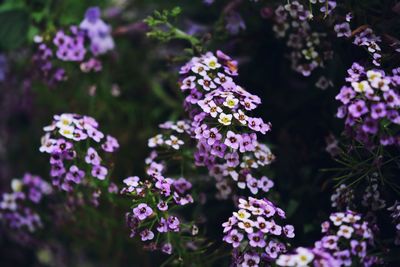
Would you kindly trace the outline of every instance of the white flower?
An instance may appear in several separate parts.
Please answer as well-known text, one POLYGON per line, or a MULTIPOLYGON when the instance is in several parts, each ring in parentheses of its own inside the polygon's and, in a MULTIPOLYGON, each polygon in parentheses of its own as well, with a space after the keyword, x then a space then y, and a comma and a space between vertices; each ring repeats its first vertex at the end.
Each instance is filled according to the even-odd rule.
POLYGON ((15 194, 11 193, 9 194, 7 193, 2 194, 3 198, 1 202, 0 203, 0 209, 8 209, 13 211, 17 209, 16 197, 15 194))
POLYGON ((298 253, 295 257, 295 266, 299 266, 297 267, 303 266, 307 266, 314 258, 314 254, 309 250, 305 248, 300 247, 296 249, 297 254, 298 253))
POLYGON ((68 127, 72 124, 74 119, 73 118, 70 114, 63 114, 59 117, 59 121, 56 124, 57 127, 61 129, 61 128, 68 127))
POLYGON ((331 217, 329 217, 331 221, 332 221, 335 226, 337 226, 341 225, 343 221, 345 216, 344 213, 335 213, 331 215, 329 216, 331 217))
POLYGON ((251 215, 250 213, 243 209, 241 209, 237 212, 233 212, 233 215, 239 219, 240 220, 244 221, 248 219, 251 215))
POLYGON ((204 63, 211 69, 216 69, 221 67, 221 64, 219 64, 217 58, 213 56, 205 58, 204 63))
POLYGON ((232 116, 232 114, 229 114, 221 113, 218 120, 221 124, 226 125, 226 126, 231 124, 232 116))
POLYGON ((203 88, 204 90, 209 91, 211 89, 215 89, 216 87, 216 86, 212 80, 208 76, 204 76, 203 79, 199 79, 198 81, 198 85, 199 83, 203 88))
POLYGON ((20 192, 22 190, 23 184, 20 179, 12 179, 11 183, 11 187, 14 192, 20 192))
POLYGON ((248 201, 242 198, 240 198, 239 201, 239 205, 237 206, 241 209, 248 209, 252 206, 248 203, 248 201))
POLYGON ((368 82, 369 81, 362 81, 360 82, 351 82, 352 86, 356 92, 368 94, 366 93, 373 93, 373 91, 368 82))
POLYGON ((210 102, 209 105, 210 109, 209 107, 209 113, 213 118, 217 117, 219 113, 221 113, 223 110, 213 102, 210 102))
POLYGON ((338 236, 342 236, 348 239, 350 239, 354 230, 352 227, 345 225, 341 225, 338 232, 337 233, 338 236))
POLYGON ((387 78, 375 78, 372 82, 371 80, 371 85, 375 88, 379 89, 384 92, 389 90, 390 89, 389 86, 391 82, 391 80, 387 78))
POLYGON ((159 134, 153 137, 148 140, 148 147, 152 148, 163 144, 164 141, 161 134, 159 134))
POLYGON ((43 127, 43 130, 46 132, 50 132, 54 130, 55 130, 56 126, 56 125, 55 123, 51 123, 53 124, 43 127))
POLYGON ((253 233, 253 226, 256 224, 252 221, 247 219, 246 219, 239 221, 238 226, 238 227, 244 230, 248 233, 253 233))
POLYGON ((181 89, 184 90, 191 89, 195 87, 196 83, 195 84, 196 77, 194 76, 190 76, 186 78, 182 81, 181 89))
POLYGON ((220 84, 224 84, 228 82, 232 82, 233 79, 231 77, 224 75, 226 74, 221 73, 217 73, 217 77, 214 80, 215 83, 220 84))
POLYGON ((280 255, 278 259, 276 260, 276 264, 280 266, 295 266, 296 262, 296 259, 294 255, 280 255))
POLYGON ((198 63, 196 63, 191 69, 193 72, 202 76, 206 76, 207 74, 207 70, 208 70, 210 69, 206 66, 202 64, 198 63))
POLYGON ((183 141, 178 139, 176 136, 172 135, 171 135, 169 140, 166 140, 165 143, 166 145, 170 146, 175 149, 177 150, 181 147, 180 146, 184 144, 184 142, 183 141))
POLYGON ((353 224, 354 223, 361 219, 361 217, 360 216, 356 214, 357 215, 354 215, 350 213, 348 214, 346 214, 345 218, 343 220, 344 222, 353 224))
POLYGON ((69 139, 73 139, 74 137, 73 133, 74 133, 75 128, 72 126, 65 126, 59 129, 59 133, 63 136, 69 139))
POLYGON ((382 78, 382 74, 379 72, 373 70, 369 70, 369 72, 368 70, 366 74, 367 76, 369 81, 372 82, 377 79, 381 79, 382 78))
POLYGON ((239 108, 238 112, 233 114, 233 115, 237 121, 238 120, 242 125, 246 125, 247 123, 248 116, 241 110, 239 108))
POLYGON ((53 146, 58 142, 54 139, 51 139, 49 133, 48 133, 42 137, 41 140, 41 148, 40 146, 39 151, 43 153, 43 152, 50 153, 53 151, 53 146))
POLYGON ((238 104, 239 100, 232 96, 228 96, 225 100, 225 103, 224 101, 223 105, 232 109, 238 104))

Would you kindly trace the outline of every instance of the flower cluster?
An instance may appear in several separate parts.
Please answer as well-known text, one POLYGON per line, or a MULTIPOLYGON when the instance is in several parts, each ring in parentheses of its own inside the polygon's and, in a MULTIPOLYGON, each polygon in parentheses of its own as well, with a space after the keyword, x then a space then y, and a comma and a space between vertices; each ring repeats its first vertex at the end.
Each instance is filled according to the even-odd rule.
MULTIPOLYGON (((371 28, 361 27, 354 31, 354 37, 353 44, 358 45, 356 46, 364 47, 372 57, 372 63, 376 66, 380 66, 380 60, 382 56, 381 53, 381 48, 378 44, 381 42, 381 38, 375 34, 371 28)), ((352 38, 352 32, 350 24, 351 18, 352 20, 351 14, 347 14, 345 22, 338 23, 334 25, 334 30, 339 38, 352 38)))
POLYGON ((33 61, 35 65, 39 67, 40 74, 45 81, 50 85, 56 84, 56 83, 67 79, 65 71, 62 67, 56 67, 52 62, 54 52, 49 48, 47 44, 43 43, 40 43, 36 52, 33 57, 33 61))
POLYGON ((42 138, 41 152, 50 154, 50 159, 51 169, 50 173, 53 185, 62 190, 69 192, 73 190, 74 185, 83 184, 87 185, 94 182, 89 179, 84 179, 87 177, 93 177, 103 181, 109 174, 109 170, 103 161, 101 155, 103 153, 113 153, 119 146, 117 140, 113 137, 109 135, 105 136, 102 132, 98 130, 98 122, 91 117, 74 114, 65 113, 60 115, 55 115, 51 125, 44 127, 45 134, 42 138))
POLYGON ((153 250, 160 248, 163 253, 171 254, 174 247, 182 245, 178 239, 179 234, 183 231, 182 219, 176 216, 171 214, 171 210, 177 207, 184 206, 193 202, 192 196, 188 193, 192 187, 191 183, 184 178, 174 179, 162 176, 164 166, 153 161, 148 166, 147 173, 151 179, 143 180, 136 176, 126 178, 123 182, 126 186, 122 189, 121 193, 134 197, 134 204, 131 212, 126 213, 126 222, 131 231, 131 238, 139 234, 142 241, 147 243, 147 248, 153 250))
POLYGON ((52 188, 48 183, 38 176, 27 173, 20 179, 13 179, 11 183, 12 193, 3 193, 0 202, 0 220, 9 227, 13 229, 23 230, 27 230, 31 233, 42 226, 42 222, 40 216, 33 210, 34 206, 39 204, 42 200, 43 197, 52 193, 52 188))
POLYGON ((340 184, 335 190, 335 191, 331 196, 331 206, 340 210, 341 208, 347 209, 352 202, 353 204, 354 196, 354 190, 349 187, 345 184, 340 184))
POLYGON ((100 17, 102 13, 98 7, 91 7, 86 11, 84 19, 79 26, 80 29, 84 30, 84 31, 90 40, 90 47, 91 51, 94 55, 98 55, 103 54, 109 51, 114 49, 114 41, 111 35, 111 27, 104 22, 100 17))
POLYGON ((373 234, 367 222, 362 220, 360 215, 349 210, 345 212, 339 212, 331 214, 328 221, 323 222, 321 226, 324 234, 321 240, 317 241, 312 249, 302 248, 298 248, 294 254, 281 255, 276 262, 279 266, 351 266, 355 264, 362 264, 362 266, 371 266, 381 261, 377 257, 368 255, 368 249, 373 248, 373 234))
POLYGON ((400 98, 399 94, 400 82, 400 69, 394 69, 391 74, 387 74, 382 70, 367 70, 355 62, 348 71, 349 76, 345 80, 351 84, 342 87, 340 92, 335 98, 344 104, 338 108, 337 118, 345 118, 345 128, 346 132, 360 142, 370 146, 374 145, 374 137, 382 145, 400 145, 400 140, 398 130, 395 130, 400 123, 399 107, 400 109, 400 98))
MULTIPOLYGON (((264 122, 261 118, 251 117, 248 113, 256 108, 261 102, 259 97, 248 92, 234 82, 234 77, 238 75, 237 62, 218 50, 215 55, 209 52, 202 56, 193 58, 181 68, 180 72, 182 76, 180 84, 181 90, 188 93, 183 104, 190 114, 191 120, 191 127, 188 132, 197 142, 197 150, 195 154, 195 162, 197 166, 206 166, 209 170, 213 177, 217 178, 221 188, 228 188, 222 178, 227 176, 233 178, 241 189, 248 187, 254 195, 260 190, 266 192, 273 186, 272 182, 266 176, 259 179, 253 177, 251 171, 270 164, 275 157, 266 145, 260 144, 257 140, 257 132, 264 134, 270 130, 272 124, 264 122)), ((221 195, 227 195, 228 190, 221 195)))
POLYGON ((388 208, 388 211, 392 212, 391 213, 390 215, 394 224, 395 224, 396 233, 396 237, 394 241, 394 242, 396 245, 400 245, 400 204, 397 200, 392 206, 388 208))
POLYGON ((223 224, 224 230, 224 236, 223 240, 227 243, 231 244, 234 249, 235 259, 236 266, 258 266, 264 263, 272 261, 281 254, 286 252, 286 245, 283 240, 286 238, 291 238, 295 237, 293 225, 280 225, 277 220, 285 219, 285 212, 266 199, 256 199, 249 196, 248 200, 241 198, 238 205, 239 209, 237 212, 233 212, 233 216, 230 217, 228 221, 223 224))
POLYGON ((100 19, 100 10, 97 6, 87 9, 84 19, 79 26, 74 25, 70 26, 68 30, 59 29, 56 33, 50 43, 46 43, 43 37, 39 36, 35 37, 34 41, 38 44, 38 48, 33 58, 34 63, 39 66, 40 74, 48 83, 52 84, 67 79, 64 68, 55 66, 52 60, 56 57, 58 60, 65 61, 79 62, 82 72, 99 72, 102 68, 101 61, 96 57, 114 49, 114 42, 111 34, 111 30, 110 26, 100 19), (88 39, 90 43, 88 44, 88 39))
POLYGON ((171 121, 168 121, 164 123, 159 125, 160 129, 171 132, 172 133, 167 135, 159 134, 153 137, 148 140, 148 147, 151 148, 161 147, 167 149, 171 148, 175 150, 179 150, 184 143, 180 136, 185 136, 190 135, 191 131, 190 122, 185 120, 180 120, 175 123, 171 121))
MULTIPOLYGON (((292 68, 296 72, 300 73, 304 76, 309 76, 317 67, 324 67, 326 61, 332 59, 332 52, 328 43, 325 39, 325 34, 312 30, 309 20, 312 16, 309 10, 297 1, 293 1, 285 5, 281 5, 276 8, 273 29, 278 39, 279 38, 287 38, 286 44, 291 50, 289 57, 291 62, 292 68)), ((328 13, 337 5, 332 1, 327 1, 327 4, 322 4, 320 11, 326 14, 327 10, 326 8, 328 5, 328 13)))
POLYGON ((372 57, 372 63, 376 66, 380 66, 380 60, 382 56, 381 53, 381 48, 379 45, 380 41, 381 43, 381 39, 379 36, 375 35, 372 29, 371 28, 367 28, 360 32, 360 33, 356 34, 353 43, 356 45, 361 47, 365 47, 372 57))

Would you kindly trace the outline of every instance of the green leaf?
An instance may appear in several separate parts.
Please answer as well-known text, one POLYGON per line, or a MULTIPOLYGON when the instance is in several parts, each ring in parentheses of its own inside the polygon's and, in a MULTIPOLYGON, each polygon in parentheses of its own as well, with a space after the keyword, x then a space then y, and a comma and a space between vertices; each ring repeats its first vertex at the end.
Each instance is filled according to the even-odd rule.
POLYGON ((0 12, 0 50, 9 50, 17 48, 23 44, 26 40, 29 27, 29 14, 21 9, 16 9, 0 12))

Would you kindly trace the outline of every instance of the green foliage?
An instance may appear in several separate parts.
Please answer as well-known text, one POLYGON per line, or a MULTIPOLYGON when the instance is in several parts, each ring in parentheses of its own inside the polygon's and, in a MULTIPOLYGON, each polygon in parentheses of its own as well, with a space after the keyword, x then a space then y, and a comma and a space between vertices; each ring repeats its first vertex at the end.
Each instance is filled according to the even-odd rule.
POLYGON ((192 47, 194 52, 200 52, 202 48, 201 42, 197 38, 193 36, 188 34, 174 26, 171 22, 171 20, 175 20, 181 13, 181 7, 176 7, 170 10, 154 11, 153 16, 148 16, 144 21, 151 29, 147 34, 148 37, 156 39, 162 42, 168 42, 175 39, 184 40, 190 43, 192 47))
POLYGON ((27 35, 29 27, 29 14, 22 9, 14 9, 12 10, 8 10, 0 12, 0 50, 10 50, 19 48, 27 39, 27 35))

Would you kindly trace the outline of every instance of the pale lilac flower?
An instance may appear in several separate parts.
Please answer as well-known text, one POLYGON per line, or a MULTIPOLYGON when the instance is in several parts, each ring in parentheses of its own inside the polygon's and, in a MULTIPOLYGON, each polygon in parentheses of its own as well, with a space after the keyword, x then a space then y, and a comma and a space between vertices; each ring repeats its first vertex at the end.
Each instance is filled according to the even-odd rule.
POLYGON ((154 234, 151 230, 147 229, 143 230, 140 234, 142 242, 143 241, 152 240, 154 238, 154 234))
POLYGON ((103 166, 99 165, 94 165, 91 172, 92 176, 98 178, 100 180, 104 180, 106 177, 108 173, 108 169, 103 166))
POLYGON ((153 214, 153 210, 146 204, 145 203, 141 203, 135 208, 133 210, 134 215, 140 220, 142 221, 144 220, 153 214))
POLYGON ((69 168, 69 171, 66 175, 66 180, 73 181, 73 182, 78 184, 81 182, 85 175, 85 172, 79 169, 77 166, 73 165, 69 168))
POLYGON ((90 147, 89 146, 87 153, 85 157, 85 162, 89 164, 95 165, 96 166, 100 164, 101 160, 97 152, 94 148, 90 147))
POLYGON ((357 118, 364 114, 368 112, 368 109, 365 104, 365 101, 361 100, 359 100, 350 105, 348 109, 350 114, 354 117, 357 118))
POLYGON ((234 132, 230 131, 228 131, 224 143, 226 146, 231 148, 235 150, 237 150, 239 147, 240 143, 242 140, 242 136, 239 134, 235 134, 234 132))

